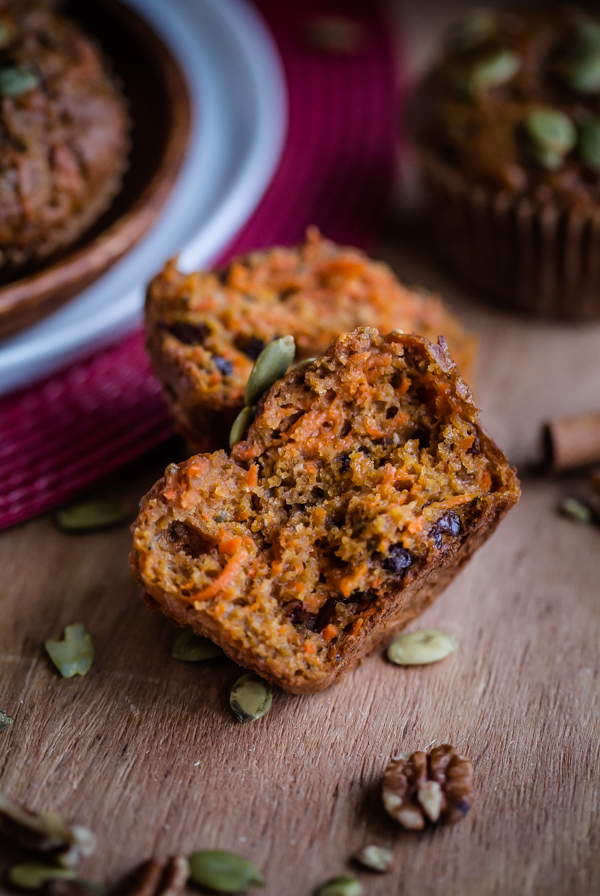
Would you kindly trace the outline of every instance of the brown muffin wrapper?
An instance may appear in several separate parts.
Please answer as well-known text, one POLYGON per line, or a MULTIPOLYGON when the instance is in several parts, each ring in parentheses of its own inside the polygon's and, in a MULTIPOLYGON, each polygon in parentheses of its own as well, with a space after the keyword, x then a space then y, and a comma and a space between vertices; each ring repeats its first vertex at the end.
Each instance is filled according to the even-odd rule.
POLYGON ((565 211, 554 205, 539 206, 527 198, 517 197, 470 184, 456 171, 432 153, 423 151, 421 159, 434 236, 440 255, 470 284, 496 305, 531 315, 568 320, 588 320, 600 317, 600 211, 565 211))

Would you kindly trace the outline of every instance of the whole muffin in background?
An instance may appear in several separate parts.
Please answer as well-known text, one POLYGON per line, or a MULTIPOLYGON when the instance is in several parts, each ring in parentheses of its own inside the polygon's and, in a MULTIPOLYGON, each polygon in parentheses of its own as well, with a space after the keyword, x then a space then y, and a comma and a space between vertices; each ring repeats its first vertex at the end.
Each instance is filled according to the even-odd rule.
POLYGON ((120 187, 127 160, 130 126, 126 103, 99 48, 77 23, 42 3, 22 2, 1 2, 0 9, 0 272, 6 275, 76 241, 108 207, 120 187))
POLYGON ((233 261, 226 269, 186 274, 179 271, 171 260, 149 286, 146 304, 147 347, 179 431, 200 452, 226 447, 232 423, 243 406, 246 384, 255 360, 266 345, 278 336, 293 335, 297 346, 296 362, 322 353, 339 334, 363 326, 372 326, 384 333, 397 329, 425 336, 433 341, 443 335, 453 358, 468 381, 471 377, 476 342, 445 309, 440 299, 402 286, 386 264, 372 260, 355 248, 342 247, 321 237, 316 228, 309 228, 306 242, 294 248, 279 247, 250 253, 233 261))
POLYGON ((565 318, 600 317, 600 170, 600 15, 577 7, 546 4, 532 9, 497 12, 477 9, 448 33, 446 53, 421 86, 414 103, 414 124, 424 171, 433 227, 440 253, 473 285, 499 304, 527 312, 565 318))

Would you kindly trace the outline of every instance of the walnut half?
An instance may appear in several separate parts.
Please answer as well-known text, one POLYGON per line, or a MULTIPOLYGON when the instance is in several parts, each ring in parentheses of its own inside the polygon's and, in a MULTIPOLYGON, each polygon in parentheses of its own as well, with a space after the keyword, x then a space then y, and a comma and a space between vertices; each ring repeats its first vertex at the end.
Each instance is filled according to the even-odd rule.
POLYGON ((466 757, 459 755, 455 748, 447 743, 432 749, 429 753, 417 751, 392 758, 384 773, 382 792, 383 805, 389 815, 406 828, 412 830, 423 830, 428 823, 434 824, 440 821, 451 824, 461 819, 468 811, 473 782, 473 766, 466 757))

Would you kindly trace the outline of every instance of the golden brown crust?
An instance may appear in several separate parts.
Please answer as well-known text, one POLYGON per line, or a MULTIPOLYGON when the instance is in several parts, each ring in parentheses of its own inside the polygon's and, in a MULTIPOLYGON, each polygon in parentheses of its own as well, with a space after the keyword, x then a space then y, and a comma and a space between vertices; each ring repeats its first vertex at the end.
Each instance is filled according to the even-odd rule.
POLYGON ((151 606, 157 606, 176 621, 212 638, 232 659, 293 693, 320 691, 397 632, 431 603, 519 498, 518 482, 504 455, 481 429, 469 391, 443 346, 433 346, 424 339, 396 334, 383 338, 371 329, 360 329, 337 340, 323 356, 275 384, 263 400, 247 438, 228 455, 221 451, 170 466, 141 504, 130 562, 151 606))
POLYGON ((471 379, 475 348, 474 339, 463 331, 458 322, 446 311, 439 298, 402 287, 386 264, 369 259, 359 250, 339 246, 323 238, 311 227, 305 243, 295 248, 277 248, 251 253, 232 262, 225 271, 182 273, 171 260, 149 286, 146 304, 147 345, 165 397, 180 432, 200 452, 227 446, 230 426, 243 405, 245 385, 258 353, 271 339, 290 334, 296 339, 297 360, 314 356, 325 350, 336 336, 360 326, 372 326, 385 333, 397 328, 407 332, 416 332, 435 342, 440 335, 446 337, 452 356, 467 379, 471 379))

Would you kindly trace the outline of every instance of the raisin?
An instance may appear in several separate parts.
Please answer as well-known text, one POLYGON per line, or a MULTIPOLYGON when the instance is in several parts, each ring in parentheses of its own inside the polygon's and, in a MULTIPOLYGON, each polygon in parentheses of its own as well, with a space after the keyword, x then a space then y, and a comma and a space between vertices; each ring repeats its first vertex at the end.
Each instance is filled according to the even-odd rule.
POLYGON ((232 362, 218 355, 213 355, 213 361, 220 373, 224 376, 230 375, 233 370, 233 366, 232 362))
POLYGON ((267 344, 261 339, 257 337, 249 337, 249 339, 245 341, 243 345, 240 346, 240 350, 251 360, 256 360, 267 344))
POLYGON ((341 454, 335 459, 340 463, 340 467, 343 471, 347 471, 351 465, 350 456, 347 454, 341 454))
POLYGON ((390 547, 385 558, 382 562, 382 567, 388 571, 398 575, 410 567, 413 561, 413 558, 409 551, 404 548, 401 544, 395 544, 390 547))
POLYGON ((441 548, 443 541, 443 535, 449 535, 455 537, 459 535, 461 531, 461 522, 457 513, 453 511, 449 511, 441 517, 431 528, 430 533, 434 540, 436 547, 441 548))
POLYGON ((285 604, 282 609, 285 615, 289 616, 290 622, 294 625, 299 625, 314 632, 317 626, 318 614, 310 613, 304 609, 301 601, 294 599, 285 604))
POLYGON ((205 323, 194 323, 183 321, 177 321, 165 326, 168 332, 182 343, 190 345, 201 345, 209 333, 209 329, 205 323))

